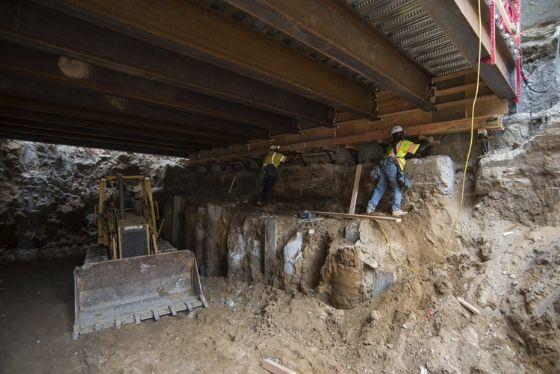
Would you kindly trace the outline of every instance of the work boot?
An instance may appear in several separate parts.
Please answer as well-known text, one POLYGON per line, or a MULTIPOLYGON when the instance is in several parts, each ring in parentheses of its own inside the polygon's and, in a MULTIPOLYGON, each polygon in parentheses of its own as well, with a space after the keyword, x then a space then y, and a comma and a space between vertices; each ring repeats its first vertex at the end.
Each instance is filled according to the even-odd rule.
POLYGON ((263 206, 263 202, 260 200, 259 199, 256 203, 257 206, 263 206))
POLYGON ((406 215, 409 212, 405 212, 401 210, 394 210, 396 211, 392 211, 392 215, 397 217, 406 215))
POLYGON ((366 210, 366 214, 371 215, 375 214, 375 209, 367 208, 366 210))

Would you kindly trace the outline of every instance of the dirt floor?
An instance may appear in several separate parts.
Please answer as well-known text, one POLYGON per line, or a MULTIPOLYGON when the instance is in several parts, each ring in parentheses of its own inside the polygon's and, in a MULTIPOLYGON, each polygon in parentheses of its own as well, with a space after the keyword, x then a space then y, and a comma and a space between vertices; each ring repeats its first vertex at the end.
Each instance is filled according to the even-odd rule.
MULTIPOLYGON (((524 287, 525 298, 540 274, 533 269, 518 270, 514 264, 538 264, 527 260, 539 246, 553 251, 538 254, 542 266, 554 269, 558 260, 555 248, 560 232, 558 228, 532 228, 498 221, 488 225, 493 234, 500 232, 502 242, 484 261, 465 253, 448 256, 442 263, 420 267, 412 260, 395 288, 383 296, 364 302, 352 310, 335 309, 312 294, 290 293, 263 285, 229 281, 221 277, 204 278, 203 285, 211 308, 199 311, 193 319, 181 312, 177 317, 166 317, 157 322, 149 321, 82 337, 77 342, 71 339, 73 310, 72 269, 81 260, 76 258, 0 265, 0 305, 0 373, 52 373, 81 372, 85 373, 264 372, 260 365, 264 358, 272 358, 300 372, 352 372, 367 373, 390 372, 469 372, 473 373, 553 371, 554 357, 540 356, 540 365, 528 354, 527 343, 508 321, 506 306, 515 311, 515 295, 524 287), (457 302, 456 295, 485 302, 480 315, 472 315, 457 302), (484 292, 499 299, 489 301, 484 292)), ((557 337, 535 336, 537 352, 547 341, 558 342, 557 337)))

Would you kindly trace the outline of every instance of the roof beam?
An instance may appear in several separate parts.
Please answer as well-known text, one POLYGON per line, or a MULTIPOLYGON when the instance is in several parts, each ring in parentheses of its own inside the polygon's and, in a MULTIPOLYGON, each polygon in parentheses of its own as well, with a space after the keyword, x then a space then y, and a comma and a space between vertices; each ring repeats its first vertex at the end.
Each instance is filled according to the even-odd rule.
POLYGON ((208 131, 217 131, 224 134, 240 135, 250 139, 257 138, 267 138, 270 134, 266 131, 244 124, 212 118, 190 113, 171 110, 135 100, 111 95, 102 94, 81 88, 57 85, 40 79, 32 79, 16 74, 0 72, 0 93, 7 95, 33 99, 48 102, 74 106, 86 110, 94 110, 106 112, 133 115, 147 119, 178 122, 186 128, 191 128, 208 131))
POLYGON ((22 124, 26 124, 33 125, 37 124, 46 125, 45 129, 58 126, 62 129, 81 131, 86 134, 89 132, 97 133, 116 138, 129 139, 142 139, 148 143, 157 143, 174 145, 195 146, 199 148, 204 148, 213 145, 224 145, 226 141, 221 141, 209 139, 194 138, 187 135, 170 134, 154 129, 142 129, 125 126, 116 126, 113 124, 95 121, 91 121, 44 113, 30 112, 23 110, 4 107, 0 106, 0 118, 10 119, 22 124))
POLYGON ((334 113, 332 108, 310 99, 218 67, 128 36, 81 20, 33 2, 7 1, 0 2, 0 37, 52 51, 114 70, 168 84, 283 115, 288 117, 312 122, 318 124, 329 125, 333 123, 334 113))
POLYGON ((387 89, 425 109, 430 110, 430 76, 405 56, 393 45, 381 36, 344 2, 335 0, 225 0, 233 5, 261 20, 357 72, 387 89))
MULTIPOLYGON (((473 0, 449 0, 442 6, 441 0, 418 0, 419 2, 434 21, 455 44, 472 66, 476 67, 478 62, 478 15, 477 6, 473 0)), ((512 84, 513 62, 500 44, 496 43, 496 64, 481 63, 481 78, 497 97, 510 99, 516 97, 516 92, 512 84)), ((490 57, 491 40, 486 16, 482 21, 482 57, 490 57)), ((486 6, 484 1, 482 6, 486 6)))
POLYGON ((189 128, 180 123, 175 123, 164 121, 154 120, 138 117, 92 111, 88 111, 78 108, 3 95, 0 94, 0 112, 6 114, 12 115, 16 118, 54 118, 59 117, 72 119, 72 121, 90 121, 96 123, 105 123, 114 128, 129 129, 136 132, 151 131, 156 131, 174 137, 196 137, 197 141, 203 142, 207 140, 208 142, 227 143, 227 141, 242 141, 248 139, 238 135, 220 133, 216 131, 209 131, 189 128))
POLYGON ((132 133, 126 133, 124 134, 112 131, 102 130, 96 127, 89 127, 85 128, 62 122, 40 121, 6 117, 0 115, 0 123, 10 126, 9 130, 27 131, 41 135, 63 136, 74 137, 77 139, 98 139, 108 143, 115 142, 116 144, 129 143, 142 143, 149 147, 182 150, 187 149, 191 150, 204 148, 208 145, 203 145, 192 142, 185 142, 184 139, 175 141, 142 136, 132 133))
POLYGON ((186 157, 188 152, 192 152, 192 149, 186 149, 182 150, 153 147, 141 143, 127 142, 118 142, 114 141, 108 142, 97 139, 77 138, 73 136, 64 135, 40 134, 35 131, 29 131, 17 128, 12 128, 14 123, 4 123, 0 122, 0 138, 7 138, 27 141, 56 144, 69 145, 81 147, 98 148, 123 151, 128 152, 145 153, 165 155, 180 157, 186 157))
POLYGON ((274 134, 298 131, 295 121, 287 117, 204 95, 147 79, 118 72, 63 56, 52 54, 15 44, 0 41, 0 48, 3 52, 0 56, 0 67, 7 70, 19 72, 29 75, 45 78, 52 81, 93 90, 109 94, 146 101, 154 104, 234 121, 245 123, 269 130, 274 134))
POLYGON ((160 6, 149 0, 121 1, 115 2, 111 0, 57 0, 46 2, 45 5, 76 15, 88 21, 208 62, 331 105, 348 109, 369 117, 374 116, 368 90, 358 83, 346 78, 327 67, 317 63, 284 45, 270 39, 265 36, 189 1, 179 0, 167 0, 164 6, 160 6))

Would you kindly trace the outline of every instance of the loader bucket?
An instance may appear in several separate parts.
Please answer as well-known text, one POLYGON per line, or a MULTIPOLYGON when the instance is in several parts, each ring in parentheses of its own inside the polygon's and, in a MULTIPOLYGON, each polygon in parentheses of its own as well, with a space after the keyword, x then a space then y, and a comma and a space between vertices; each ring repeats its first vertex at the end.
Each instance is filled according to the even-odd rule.
POLYGON ((74 269, 75 295, 75 320, 73 334, 74 341, 83 334, 114 326, 119 329, 122 324, 131 323, 139 323, 147 318, 157 320, 165 314, 175 315, 181 311, 190 311, 198 307, 208 307, 201 286, 195 257, 192 252, 187 250, 166 252, 152 255, 87 263, 74 269))

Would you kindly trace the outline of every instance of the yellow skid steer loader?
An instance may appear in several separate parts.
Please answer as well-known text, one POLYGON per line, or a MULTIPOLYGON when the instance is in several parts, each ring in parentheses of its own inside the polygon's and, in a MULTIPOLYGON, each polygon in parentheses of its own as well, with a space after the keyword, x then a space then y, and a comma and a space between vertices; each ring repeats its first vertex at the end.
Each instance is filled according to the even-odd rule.
POLYGON ((98 246, 89 249, 83 265, 75 268, 74 273, 75 301, 75 320, 73 332, 74 341, 83 334, 114 326, 119 329, 122 324, 131 323, 139 323, 147 318, 157 320, 164 314, 176 315, 180 311, 191 312, 194 308, 207 307, 200 281, 195 257, 190 250, 177 250, 168 243, 159 239, 156 223, 158 214, 156 205, 153 199, 150 178, 141 175, 133 176, 118 175, 104 178, 100 183, 99 198, 95 213, 98 232, 98 246))

